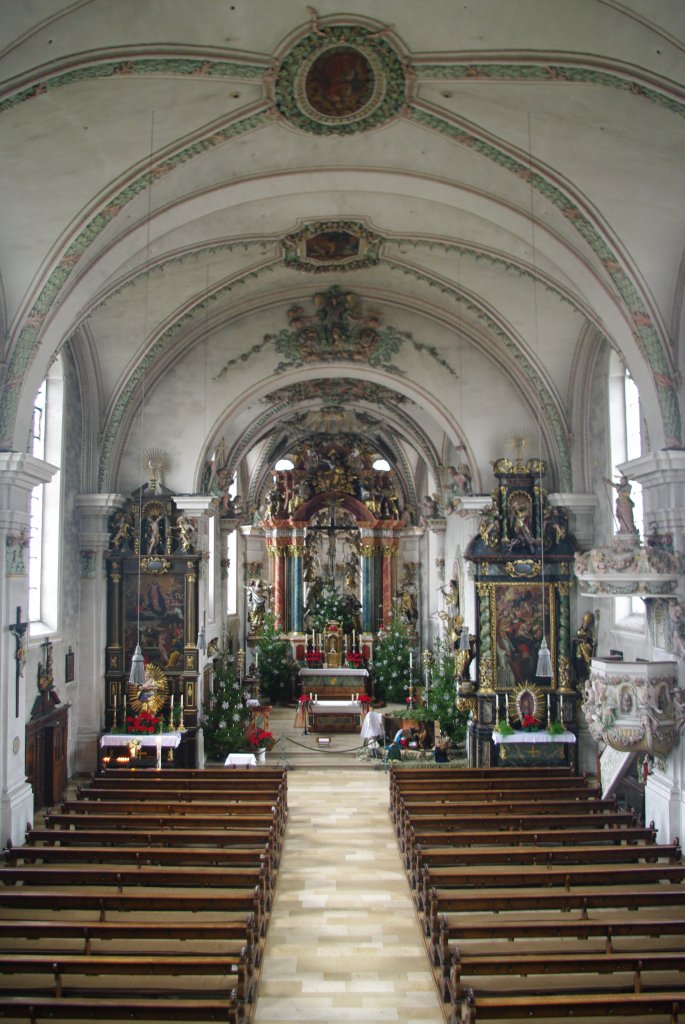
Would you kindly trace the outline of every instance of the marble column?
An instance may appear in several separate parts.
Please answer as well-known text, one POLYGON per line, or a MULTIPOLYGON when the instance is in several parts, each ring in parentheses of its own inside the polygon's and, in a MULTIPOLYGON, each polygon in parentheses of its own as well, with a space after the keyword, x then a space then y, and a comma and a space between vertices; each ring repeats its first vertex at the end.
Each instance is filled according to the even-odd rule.
POLYGON ((29 507, 31 492, 35 486, 49 482, 57 468, 30 455, 4 451, 0 456, 0 605, 5 619, 0 630, 0 752, 0 836, 4 844, 9 840, 17 846, 24 841, 26 826, 33 821, 33 792, 26 778, 25 764, 26 688, 24 676, 25 652, 28 647, 27 631, 21 638, 18 660, 18 646, 10 627, 16 623, 19 608, 24 621, 28 620, 28 567, 29 507))
MULTIPOLYGON (((107 634, 107 617, 108 597, 104 566, 104 558, 109 542, 109 520, 114 511, 124 506, 126 498, 118 494, 87 493, 76 496, 76 506, 80 520, 80 610, 78 643, 76 652, 76 696, 70 714, 70 733, 75 739, 73 770, 77 772, 90 772, 96 770, 98 734, 105 725, 104 717, 106 698, 104 680, 106 646, 111 639, 107 634)), ((112 620, 122 611, 117 605, 112 610, 112 620)), ((114 590, 120 600, 121 588, 117 586, 114 590)), ((118 628, 112 635, 119 637, 118 628)))

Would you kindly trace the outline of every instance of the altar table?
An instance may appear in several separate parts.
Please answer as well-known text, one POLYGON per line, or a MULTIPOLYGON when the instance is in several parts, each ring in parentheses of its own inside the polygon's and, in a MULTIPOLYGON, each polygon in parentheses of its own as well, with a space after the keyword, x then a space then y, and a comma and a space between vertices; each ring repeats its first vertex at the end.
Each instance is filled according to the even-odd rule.
POLYGON ((255 754, 251 753, 229 753, 225 761, 225 766, 248 767, 256 767, 257 761, 255 754))
POLYGON ((364 708, 355 700, 335 700, 329 701, 315 700, 310 703, 310 726, 313 731, 329 731, 334 732, 357 731, 364 716, 364 708))
POLYGON ((129 747, 134 744, 142 748, 151 748, 157 751, 156 764, 157 769, 162 767, 161 758, 162 749, 168 749, 169 757, 173 758, 172 751, 181 745, 182 733, 178 731, 167 732, 150 734, 105 733, 99 739, 100 747, 104 750, 114 747, 129 747))
POLYGON ((575 734, 568 732, 553 734, 543 731, 527 731, 519 730, 505 737, 496 731, 492 733, 492 741, 499 750, 499 764, 504 765, 520 766, 536 764, 541 765, 553 765, 565 763, 565 745, 577 743, 575 734))

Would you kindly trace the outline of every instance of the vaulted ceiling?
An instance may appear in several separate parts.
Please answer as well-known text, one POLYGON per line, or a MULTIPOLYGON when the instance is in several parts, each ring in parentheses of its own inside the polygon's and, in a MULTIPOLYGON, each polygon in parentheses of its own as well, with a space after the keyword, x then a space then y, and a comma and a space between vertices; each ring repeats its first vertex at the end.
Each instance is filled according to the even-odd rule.
POLYGON ((315 10, 293 0, 164 0, 33 0, 4 6, 0 45, 0 275, 4 345, 0 446, 24 451, 35 390, 58 349, 69 343, 81 384, 84 428, 93 439, 83 477, 89 490, 128 490, 140 483, 140 443, 168 452, 168 485, 183 492, 199 489, 205 458, 220 439, 249 487, 304 428, 309 414, 343 407, 363 435, 382 439, 415 488, 432 487, 441 466, 457 458, 471 462, 476 490, 488 487, 489 464, 513 430, 527 434, 549 460, 554 486, 571 491, 588 487, 579 438, 589 429, 587 403, 598 351, 615 349, 638 383, 652 447, 682 445, 680 362, 684 273, 685 10, 679 0, 649 4, 636 0, 512 0, 320 2, 315 10), (319 316, 334 293, 347 304, 338 325, 319 316), (305 335, 312 323, 322 328, 313 347, 305 335))

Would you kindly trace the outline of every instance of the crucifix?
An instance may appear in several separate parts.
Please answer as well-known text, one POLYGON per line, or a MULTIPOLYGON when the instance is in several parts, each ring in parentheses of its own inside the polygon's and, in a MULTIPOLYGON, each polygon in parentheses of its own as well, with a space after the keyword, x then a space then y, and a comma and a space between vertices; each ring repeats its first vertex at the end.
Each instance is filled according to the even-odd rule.
POLYGON ((21 621, 21 606, 17 606, 16 611, 16 621, 8 626, 9 630, 15 638, 16 647, 15 654, 16 663, 15 684, 15 717, 19 718, 20 704, 20 681, 23 676, 24 668, 26 661, 27 653, 24 639, 29 623, 21 621))

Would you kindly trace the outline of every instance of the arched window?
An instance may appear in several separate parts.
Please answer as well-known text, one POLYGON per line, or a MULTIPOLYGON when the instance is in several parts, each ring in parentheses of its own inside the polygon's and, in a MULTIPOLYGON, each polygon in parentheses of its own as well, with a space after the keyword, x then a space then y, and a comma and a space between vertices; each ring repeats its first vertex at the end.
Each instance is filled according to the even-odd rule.
POLYGON ((29 588, 29 619, 33 636, 56 632, 58 625, 58 604, 61 526, 61 481, 63 402, 63 376, 62 359, 58 356, 53 363, 35 398, 30 447, 31 454, 56 467, 57 471, 49 482, 33 487, 30 503, 29 561, 28 566, 29 588))

